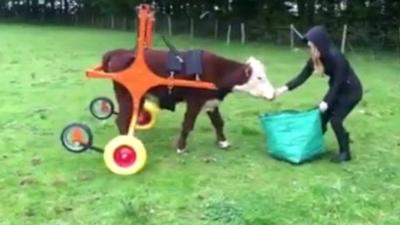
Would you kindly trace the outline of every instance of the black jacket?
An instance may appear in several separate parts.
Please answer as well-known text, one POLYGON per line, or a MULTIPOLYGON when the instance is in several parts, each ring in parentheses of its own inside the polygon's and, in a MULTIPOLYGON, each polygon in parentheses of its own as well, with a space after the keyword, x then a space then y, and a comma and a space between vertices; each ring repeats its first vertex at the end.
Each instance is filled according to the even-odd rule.
MULTIPOLYGON (((324 73, 330 77, 329 82, 329 90, 323 99, 328 105, 332 105, 340 96, 347 96, 353 94, 359 94, 362 90, 361 84, 355 73, 347 60, 337 49, 333 47, 326 31, 323 26, 315 26, 306 33, 305 38, 313 43, 319 51, 321 55, 321 61, 324 67, 324 73)), ((302 71, 298 76, 286 84, 289 90, 293 90, 305 82, 310 77, 314 70, 312 60, 309 59, 302 71)))

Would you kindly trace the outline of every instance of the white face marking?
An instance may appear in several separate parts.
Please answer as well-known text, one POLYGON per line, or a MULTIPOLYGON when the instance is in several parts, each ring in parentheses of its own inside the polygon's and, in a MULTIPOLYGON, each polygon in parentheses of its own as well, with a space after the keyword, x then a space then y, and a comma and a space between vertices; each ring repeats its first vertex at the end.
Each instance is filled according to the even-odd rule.
POLYGON ((252 71, 249 78, 248 82, 242 85, 234 86, 233 90, 245 92, 256 97, 260 97, 265 98, 271 101, 274 97, 274 88, 271 84, 267 77, 265 68, 261 61, 260 61, 253 57, 250 57, 247 61, 246 63, 251 67, 252 71))
POLYGON ((218 142, 219 147, 223 149, 226 149, 230 147, 230 143, 227 141, 222 141, 218 142))

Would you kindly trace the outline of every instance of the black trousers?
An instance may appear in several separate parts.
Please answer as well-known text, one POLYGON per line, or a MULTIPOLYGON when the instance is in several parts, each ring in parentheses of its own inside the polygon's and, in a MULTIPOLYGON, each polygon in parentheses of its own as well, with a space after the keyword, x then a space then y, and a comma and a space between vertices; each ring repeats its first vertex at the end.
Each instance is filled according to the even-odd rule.
POLYGON ((327 123, 330 122, 333 130, 335 134, 341 151, 350 151, 349 146, 349 135, 343 124, 346 118, 354 108, 362 99, 362 89, 358 86, 352 89, 348 89, 342 92, 341 93, 336 100, 333 105, 329 106, 328 111, 322 114, 322 127, 325 134, 327 127, 327 123))

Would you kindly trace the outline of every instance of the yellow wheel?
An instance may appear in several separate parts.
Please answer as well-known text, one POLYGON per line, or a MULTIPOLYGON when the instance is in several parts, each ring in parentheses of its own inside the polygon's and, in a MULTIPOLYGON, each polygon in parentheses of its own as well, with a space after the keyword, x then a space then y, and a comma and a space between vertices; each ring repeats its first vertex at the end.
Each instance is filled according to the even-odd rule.
POLYGON ((141 130, 145 130, 153 128, 156 122, 158 114, 159 114, 160 110, 156 103, 152 102, 153 101, 146 100, 142 111, 139 114, 136 126, 135 127, 136 129, 141 130))
POLYGON ((137 173, 142 170, 145 164, 147 159, 147 155, 146 150, 142 142, 138 139, 134 137, 128 136, 118 136, 112 140, 106 145, 103 157, 107 168, 112 172, 118 175, 132 175, 137 173))

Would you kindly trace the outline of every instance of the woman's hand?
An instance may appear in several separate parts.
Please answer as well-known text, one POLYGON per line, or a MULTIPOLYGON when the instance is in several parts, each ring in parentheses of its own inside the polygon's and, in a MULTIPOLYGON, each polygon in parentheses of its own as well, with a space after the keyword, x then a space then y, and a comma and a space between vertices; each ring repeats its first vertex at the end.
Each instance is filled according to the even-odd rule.
POLYGON ((328 104, 326 102, 322 101, 319 105, 319 110, 323 113, 327 111, 328 109, 328 104))
POLYGON ((283 87, 276 88, 275 91, 274 96, 275 94, 274 98, 276 98, 288 91, 288 87, 286 86, 281 86, 283 87))

